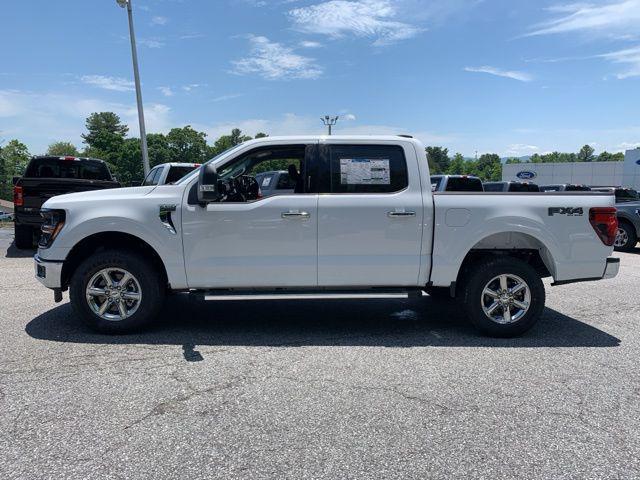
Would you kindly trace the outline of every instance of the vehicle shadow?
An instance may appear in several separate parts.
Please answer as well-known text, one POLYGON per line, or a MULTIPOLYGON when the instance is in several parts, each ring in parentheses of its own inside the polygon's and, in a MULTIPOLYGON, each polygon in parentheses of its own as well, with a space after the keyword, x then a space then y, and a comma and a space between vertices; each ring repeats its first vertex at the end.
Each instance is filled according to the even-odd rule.
POLYGON ((547 308, 537 326, 522 337, 511 339, 497 339, 483 336, 470 325, 458 305, 449 301, 437 301, 428 297, 398 300, 333 300, 196 302, 184 295, 175 295, 169 298, 155 325, 140 333, 116 336, 102 335, 89 330, 76 318, 69 303, 59 306, 35 318, 26 325, 25 332, 36 339, 64 342, 95 344, 155 344, 182 345, 185 352, 193 352, 194 346, 257 346, 280 347, 313 346, 378 346, 399 348, 422 346, 445 347, 495 347, 508 348, 555 347, 614 347, 620 344, 619 339, 583 322, 547 308))
POLYGON ((13 240, 7 249, 5 257, 8 258, 28 258, 33 257, 36 253, 36 249, 21 250, 17 248, 13 240))

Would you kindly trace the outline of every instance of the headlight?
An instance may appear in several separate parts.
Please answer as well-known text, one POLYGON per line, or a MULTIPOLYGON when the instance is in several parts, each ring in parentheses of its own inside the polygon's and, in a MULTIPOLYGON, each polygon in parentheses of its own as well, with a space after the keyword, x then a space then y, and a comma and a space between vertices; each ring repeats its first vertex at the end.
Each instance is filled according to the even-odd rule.
POLYGON ((65 210, 58 210, 42 209, 40 213, 44 221, 41 227, 41 235, 39 243, 39 247, 44 248, 49 248, 63 227, 65 222, 65 210))

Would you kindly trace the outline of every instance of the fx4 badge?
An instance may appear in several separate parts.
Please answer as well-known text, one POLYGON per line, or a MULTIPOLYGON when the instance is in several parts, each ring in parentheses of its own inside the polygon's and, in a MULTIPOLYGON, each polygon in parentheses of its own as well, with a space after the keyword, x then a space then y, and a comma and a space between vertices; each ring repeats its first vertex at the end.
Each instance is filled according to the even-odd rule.
POLYGON ((559 215, 576 216, 583 216, 583 207, 550 207, 548 210, 548 215, 553 216, 557 214, 559 215))

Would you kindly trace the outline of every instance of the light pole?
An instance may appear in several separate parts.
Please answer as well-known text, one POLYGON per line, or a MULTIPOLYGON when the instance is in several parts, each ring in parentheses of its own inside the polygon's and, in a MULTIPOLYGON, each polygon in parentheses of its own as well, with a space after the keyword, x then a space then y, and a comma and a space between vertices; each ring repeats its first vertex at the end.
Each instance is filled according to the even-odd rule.
POLYGON ((132 0, 115 0, 120 7, 127 9, 129 26, 133 65, 137 104, 141 142, 141 148, 145 178, 150 168, 149 163, 145 124, 142 97, 139 72, 134 29, 132 9, 132 0))
POLYGON ((321 119, 324 125, 328 127, 328 135, 332 135, 332 127, 335 126, 340 116, 336 116, 332 117, 328 115, 325 115, 327 116, 321 117, 321 119))

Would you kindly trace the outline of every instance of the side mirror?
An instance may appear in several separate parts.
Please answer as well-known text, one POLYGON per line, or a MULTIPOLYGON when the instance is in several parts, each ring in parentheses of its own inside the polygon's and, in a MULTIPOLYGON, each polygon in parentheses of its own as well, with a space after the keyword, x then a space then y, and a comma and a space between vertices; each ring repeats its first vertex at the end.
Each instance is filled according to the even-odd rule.
POLYGON ((208 163, 200 167, 198 185, 197 189, 198 199, 199 203, 208 203, 217 201, 219 199, 218 184, 218 175, 215 166, 210 163, 208 163))
POLYGON ((12 181, 13 185, 15 186, 21 177, 19 176, 13 176, 12 181))

